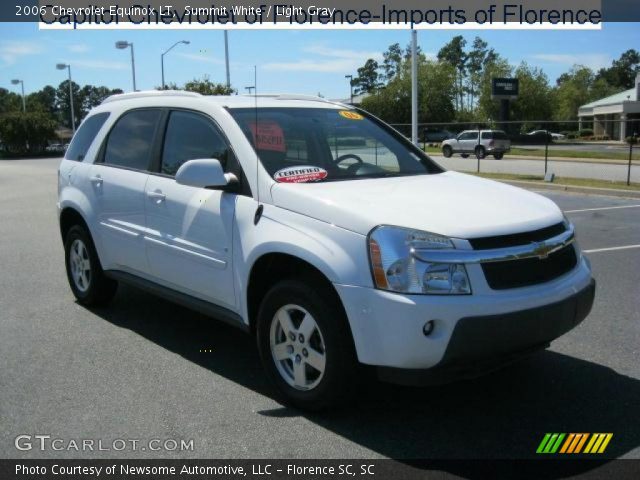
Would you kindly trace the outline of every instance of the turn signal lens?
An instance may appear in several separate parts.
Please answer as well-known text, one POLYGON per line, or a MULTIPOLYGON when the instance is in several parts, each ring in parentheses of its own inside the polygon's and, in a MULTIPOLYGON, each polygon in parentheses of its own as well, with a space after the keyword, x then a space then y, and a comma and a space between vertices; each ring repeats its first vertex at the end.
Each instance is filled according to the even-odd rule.
POLYGON ((377 288, 388 289, 388 284, 384 270, 381 254, 380 248, 378 244, 374 239, 370 239, 369 244, 370 256, 373 273, 374 280, 377 288))

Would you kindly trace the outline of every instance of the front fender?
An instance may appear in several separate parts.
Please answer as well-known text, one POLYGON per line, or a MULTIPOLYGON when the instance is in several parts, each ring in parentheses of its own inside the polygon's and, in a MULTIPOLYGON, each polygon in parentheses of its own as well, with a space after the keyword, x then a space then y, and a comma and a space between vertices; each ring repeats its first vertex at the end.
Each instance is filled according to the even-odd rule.
POLYGON ((249 320, 246 294, 251 270, 261 256, 272 253, 279 253, 294 256, 312 265, 325 275, 332 283, 363 286, 372 286, 365 236, 273 205, 265 204, 263 213, 257 224, 254 224, 254 215, 257 204, 252 198, 238 203, 236 211, 236 228, 234 246, 234 265, 238 296, 237 301, 243 318, 248 325, 249 320))

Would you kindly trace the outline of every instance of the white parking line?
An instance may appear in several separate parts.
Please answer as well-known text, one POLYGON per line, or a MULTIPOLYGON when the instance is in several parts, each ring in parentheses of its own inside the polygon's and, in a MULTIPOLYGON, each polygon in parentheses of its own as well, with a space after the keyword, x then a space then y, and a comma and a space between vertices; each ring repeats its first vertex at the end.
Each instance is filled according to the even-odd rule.
POLYGON ((587 250, 583 250, 583 253, 594 253, 611 251, 624 250, 629 249, 640 248, 640 244, 636 244, 638 245, 630 245, 626 246, 612 247, 596 249, 587 250))
POLYGON ((563 212, 565 213, 574 213, 591 211, 608 210, 614 209, 635 208, 639 208, 640 206, 640 205, 625 205, 621 206, 604 207, 594 208, 583 209, 573 210, 569 210, 563 212))

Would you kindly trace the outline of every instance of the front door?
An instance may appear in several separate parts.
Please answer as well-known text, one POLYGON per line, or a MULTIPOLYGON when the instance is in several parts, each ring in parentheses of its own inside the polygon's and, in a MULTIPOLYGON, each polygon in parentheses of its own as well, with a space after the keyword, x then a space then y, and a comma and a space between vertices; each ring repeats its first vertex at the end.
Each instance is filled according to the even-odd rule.
POLYGON ((160 283, 183 292, 229 308, 235 307, 235 298, 232 265, 232 233, 236 195, 218 190, 191 187, 176 183, 174 177, 179 167, 187 160, 209 158, 218 159, 225 168, 231 152, 225 139, 211 119, 202 114, 188 111, 174 110, 169 115, 158 174, 150 175, 145 187, 146 231, 146 250, 152 276, 160 283))

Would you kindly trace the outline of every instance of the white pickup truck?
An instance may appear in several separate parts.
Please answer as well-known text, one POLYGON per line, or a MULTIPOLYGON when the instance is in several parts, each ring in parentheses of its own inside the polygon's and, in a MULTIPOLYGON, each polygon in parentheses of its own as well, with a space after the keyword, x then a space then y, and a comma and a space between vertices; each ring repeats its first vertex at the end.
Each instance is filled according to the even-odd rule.
POLYGON ((416 384, 441 376, 474 374, 543 347, 581 322, 591 310, 595 288, 588 262, 577 246, 573 227, 552 200, 508 185, 444 170, 396 131, 365 112, 318 98, 286 95, 207 97, 192 93, 167 91, 124 94, 108 98, 83 121, 59 168, 59 220, 70 287, 80 305, 105 304, 113 299, 119 282, 131 284, 235 325, 256 336, 259 352, 267 374, 287 401, 305 409, 321 409, 343 401, 353 394, 365 366, 374 366, 382 379, 416 384))

